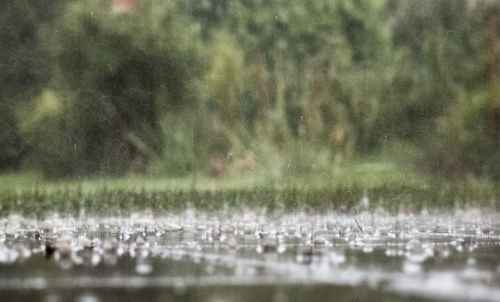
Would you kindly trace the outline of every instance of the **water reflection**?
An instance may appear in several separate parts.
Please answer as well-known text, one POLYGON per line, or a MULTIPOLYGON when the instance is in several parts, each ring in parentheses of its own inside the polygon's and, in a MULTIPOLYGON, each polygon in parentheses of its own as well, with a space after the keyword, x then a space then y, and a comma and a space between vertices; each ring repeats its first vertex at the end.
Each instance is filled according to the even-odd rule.
MULTIPOLYGON (((355 292, 357 288, 398 297, 404 300, 407 294, 420 298, 465 299, 500 301, 500 213, 474 210, 474 216, 460 210, 451 213, 391 214, 382 210, 360 212, 354 217, 349 213, 330 212, 307 214, 301 212, 277 215, 261 212, 229 213, 198 213, 188 212, 155 217, 151 212, 137 213, 128 217, 65 217, 54 215, 41 220, 13 215, 0 219, 0 292, 11 291, 20 295, 20 289, 46 294, 40 300, 58 300, 65 291, 74 290, 79 294, 70 299, 80 301, 101 301, 102 296, 84 290, 134 289, 155 292, 152 288, 183 288, 184 292, 202 287, 215 289, 221 286, 245 287, 283 287, 295 285, 303 289, 310 287, 335 286, 335 292, 346 286, 355 292)), ((293 300, 288 291, 281 291, 281 295, 293 300)), ((208 295, 202 300, 210 301, 208 295)))

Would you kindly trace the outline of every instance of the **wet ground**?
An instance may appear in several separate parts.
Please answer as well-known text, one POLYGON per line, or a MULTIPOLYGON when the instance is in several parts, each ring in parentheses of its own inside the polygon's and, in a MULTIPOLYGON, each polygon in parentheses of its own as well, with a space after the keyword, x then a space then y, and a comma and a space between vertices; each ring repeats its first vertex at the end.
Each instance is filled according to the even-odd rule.
POLYGON ((316 301, 339 300, 366 301, 500 301, 500 212, 475 209, 423 213, 396 214, 378 210, 344 213, 332 211, 320 213, 301 211, 293 213, 246 210, 209 213, 190 210, 170 215, 157 215, 145 212, 125 217, 89 217, 83 214, 76 218, 53 215, 45 219, 34 219, 13 215, 0 219, 0 301, 169 301, 316 301))

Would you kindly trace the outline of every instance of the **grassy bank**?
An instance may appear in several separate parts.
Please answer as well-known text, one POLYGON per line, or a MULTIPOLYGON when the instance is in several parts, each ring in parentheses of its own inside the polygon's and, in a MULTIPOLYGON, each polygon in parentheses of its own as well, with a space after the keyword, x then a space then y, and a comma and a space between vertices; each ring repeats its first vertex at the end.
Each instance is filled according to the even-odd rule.
POLYGON ((229 176, 217 179, 201 176, 193 176, 181 178, 169 178, 140 176, 132 176, 121 178, 97 178, 50 181, 32 173, 0 175, 0 214, 19 213, 37 216, 52 212, 66 213, 76 215, 83 209, 88 213, 94 213, 106 215, 117 214, 126 214, 137 210, 152 209, 159 213, 180 210, 190 207, 206 210, 221 210, 225 208, 262 207, 272 210, 305 209, 312 211, 319 211, 327 209, 355 210, 359 207, 361 198, 368 197, 370 207, 375 208, 380 206, 392 211, 405 210, 419 210, 423 208, 449 208, 474 206, 499 208, 500 188, 493 183, 485 180, 453 181, 433 178, 417 173, 414 169, 386 161, 367 160, 338 166, 322 173, 316 173, 312 175, 285 175, 273 177, 263 171, 241 176, 229 176))

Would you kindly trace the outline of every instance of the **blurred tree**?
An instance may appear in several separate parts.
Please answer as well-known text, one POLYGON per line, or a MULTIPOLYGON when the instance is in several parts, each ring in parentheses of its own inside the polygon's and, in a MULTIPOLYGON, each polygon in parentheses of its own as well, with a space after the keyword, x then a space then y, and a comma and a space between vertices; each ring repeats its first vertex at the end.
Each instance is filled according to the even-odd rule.
POLYGON ((41 88, 46 84, 49 78, 47 71, 47 62, 44 58, 46 57, 38 43, 37 36, 38 27, 52 20, 62 6, 62 1, 54 0, 44 2, 33 0, 23 0, 19 1, 1 1, 0 6, 0 66, 2 71, 0 75, 0 147, 0 169, 18 167, 23 152, 24 144, 16 124, 15 110, 19 103, 27 101, 39 93, 41 88))
POLYGON ((434 128, 434 120, 445 112, 445 109, 456 101, 458 92, 469 87, 477 87, 478 83, 484 82, 484 70, 482 44, 481 30, 475 23, 476 16, 467 7, 467 0, 442 0, 438 1, 426 0, 417 2, 405 0, 389 2, 394 46, 397 50, 393 81, 383 116, 387 117, 385 128, 392 129, 392 133, 401 138, 410 138, 427 133, 434 128))
POLYGON ((47 141, 31 141, 32 157, 49 157, 50 161, 41 158, 34 161, 48 164, 40 168, 48 175, 83 173, 121 173, 132 170, 143 170, 151 157, 162 152, 163 144, 159 122, 163 112, 186 106, 192 99, 190 85, 199 65, 196 59, 196 36, 177 13, 174 5, 161 1, 142 2, 136 11, 113 14, 109 2, 95 1, 78 1, 68 5, 66 10, 53 26, 46 26, 41 33, 43 45, 53 56, 52 85, 62 103, 63 111, 52 118, 59 121, 56 127, 58 131, 34 122, 24 130, 27 137, 43 137, 46 131, 55 137, 47 141), (56 145, 52 140, 60 140, 56 145), (61 148, 61 144, 69 148, 61 148))
MULTIPOLYGON (((243 68, 241 63, 235 64, 227 54, 231 48, 232 43, 224 43, 222 48, 213 49, 216 66, 232 66, 229 80, 241 83, 240 79, 245 79, 244 86, 233 85, 225 79, 227 72, 212 70, 213 74, 207 84, 211 87, 226 87, 217 94, 213 93, 209 96, 221 105, 222 99, 232 99, 232 102, 223 101, 229 106, 217 107, 223 111, 241 115, 256 142, 270 144, 284 151, 289 150, 291 140, 299 140, 304 144, 311 144, 317 147, 330 149, 336 155, 352 153, 373 148, 378 140, 372 127, 377 119, 381 91, 386 77, 379 76, 384 72, 390 49, 389 29, 383 18, 384 1, 359 1, 325 0, 306 2, 298 0, 286 1, 264 1, 258 0, 214 1, 192 0, 182 6, 204 29, 209 39, 220 40, 218 34, 221 30, 230 33, 243 50, 243 68)), ((207 44, 209 49, 218 43, 207 44)))
POLYGON ((395 104, 387 106, 385 116, 391 117, 390 112, 395 112, 390 123, 400 125, 398 136, 410 138, 425 145, 420 163, 439 175, 462 177, 470 175, 487 175, 499 179, 500 173, 498 146, 496 142, 497 112, 496 95, 499 86, 496 78, 498 52, 495 48, 498 40, 498 27, 495 23, 495 12, 500 5, 499 1, 458 1, 443 0, 439 1, 422 1, 417 5, 411 1, 394 1, 397 19, 394 23, 394 43, 400 52, 403 63, 396 71, 391 100, 395 104))
POLYGON ((322 167, 355 154, 372 152, 384 143, 405 140, 424 146, 422 163, 446 174, 470 173, 500 175, 500 165, 496 164, 500 131, 498 95, 498 13, 500 2, 492 0, 320 0, 307 2, 302 0, 180 0, 172 2, 157 0, 74 0, 59 8, 62 2, 54 0, 47 5, 30 0, 1 3, 0 64, 4 71, 0 76, 0 168, 13 167, 23 158, 26 164, 54 176, 83 173, 121 173, 144 170, 154 164, 153 171, 182 174, 203 169, 219 176, 233 162, 257 160, 282 167, 293 165, 288 171, 312 171, 315 160, 322 167), (455 144, 454 153, 447 149, 455 144))
POLYGON ((201 24, 201 31, 203 38, 208 38, 215 27, 221 26, 226 19, 228 15, 228 11, 229 7, 231 1, 227 0, 182 0, 178 1, 178 5, 187 15, 191 16, 201 24))
POLYGON ((254 74, 254 102, 259 108, 259 120, 266 133, 278 141, 287 135, 283 129, 291 128, 293 133, 300 138, 326 146, 331 144, 344 146, 344 150, 356 148, 360 150, 369 147, 370 130, 377 114, 377 87, 381 86, 380 68, 384 67, 390 48, 388 27, 382 18, 384 1, 352 1, 326 0, 310 2, 298 1, 273 1, 266 4, 256 1, 234 1, 230 3, 227 27, 233 28, 247 52, 247 62, 250 72, 254 74))
POLYGON ((488 89, 489 93, 486 106, 485 121, 486 130, 496 146, 500 147, 500 103, 497 99, 497 92, 499 84, 497 76, 498 70, 498 60, 497 58, 499 54, 498 47, 500 20, 499 13, 500 5, 490 4, 487 9, 488 25, 487 43, 488 53, 488 60, 487 64, 488 68, 488 89))

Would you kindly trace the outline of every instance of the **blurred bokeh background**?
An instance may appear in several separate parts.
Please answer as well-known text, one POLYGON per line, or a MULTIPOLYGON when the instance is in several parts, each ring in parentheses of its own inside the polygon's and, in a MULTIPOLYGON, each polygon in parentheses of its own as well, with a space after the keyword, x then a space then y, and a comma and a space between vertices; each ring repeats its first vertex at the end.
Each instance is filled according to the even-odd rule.
POLYGON ((500 181, 500 87, 498 78, 500 46, 500 1, 494 0, 271 0, 49 0, 0 1, 0 172, 34 171, 49 178, 135 175, 231 177, 254 173, 279 177, 290 175, 326 175, 337 167, 376 157, 410 166, 428 175, 450 178, 483 178, 500 181))

